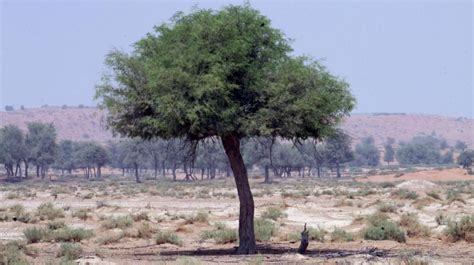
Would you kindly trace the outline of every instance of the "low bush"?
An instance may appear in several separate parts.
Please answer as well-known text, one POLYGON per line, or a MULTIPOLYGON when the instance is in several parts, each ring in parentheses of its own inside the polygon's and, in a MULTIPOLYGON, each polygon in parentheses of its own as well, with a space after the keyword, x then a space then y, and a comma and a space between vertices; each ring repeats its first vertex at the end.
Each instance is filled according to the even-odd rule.
POLYGON ((120 233, 111 233, 101 237, 97 239, 97 243, 100 245, 106 245, 118 242, 119 241, 124 237, 124 233, 122 232, 118 232, 120 233))
POLYGON ((414 200, 418 198, 418 194, 414 191, 408 190, 409 189, 401 188, 403 189, 399 189, 393 192, 392 191, 392 195, 394 195, 402 199, 407 199, 414 200))
POLYGON ((77 243, 64 243, 62 244, 61 244, 60 248, 57 254, 57 257, 61 257, 65 260, 69 261, 78 259, 81 255, 83 251, 81 245, 77 243))
POLYGON ((53 240, 57 242, 81 242, 82 240, 90 238, 94 236, 94 234, 92 230, 90 230, 82 228, 71 228, 66 226, 66 227, 53 231, 51 233, 49 237, 53 240))
POLYGON ((404 231, 396 224, 390 221, 387 220, 380 222, 377 226, 371 225, 364 230, 363 234, 365 239, 370 240, 392 240, 403 243, 406 242, 406 236, 404 231))
POLYGON ((236 230, 227 228, 224 223, 216 223, 215 225, 215 229, 210 231, 205 231, 201 233, 201 239, 203 240, 212 239, 218 244, 223 244, 236 242, 238 239, 238 235, 236 230))
POLYGON ((21 244, 15 241, 8 243, 4 245, 5 244, 0 243, 0 264, 4 264, 7 265, 11 264, 18 265, 28 265, 29 263, 26 257, 25 253, 26 247, 21 244))
POLYGON ((394 204, 390 203, 385 203, 383 202, 378 205, 378 211, 382 212, 383 213, 395 213, 397 211, 397 207, 394 204))
POLYGON ((102 223, 102 227, 106 229, 113 229, 117 228, 122 229, 132 226, 132 225, 134 222, 133 218, 131 216, 127 215, 126 216, 110 217, 106 218, 102 223))
POLYGON ((182 242, 178 235, 172 232, 166 231, 159 231, 155 237, 155 241, 158 245, 167 243, 172 244, 179 246, 183 245, 182 244, 182 242))
POLYGON ((331 233, 330 235, 332 243, 333 242, 345 242, 352 241, 354 240, 353 235, 349 233, 344 230, 339 228, 335 228, 331 233))
POLYGON ((46 233, 44 229, 36 227, 32 227, 34 228, 28 228, 23 231, 23 233, 26 239, 28 244, 34 243, 38 243, 39 242, 45 237, 46 233))
POLYGON ((426 237, 430 236, 431 232, 429 228, 427 226, 420 224, 417 215, 413 213, 405 213, 401 215, 399 223, 400 226, 404 227, 409 237, 415 237, 419 236, 426 237))
POLYGON ((138 231, 137 236, 140 238, 151 238, 153 234, 158 230, 154 228, 148 223, 143 223, 138 227, 138 231))
POLYGON ((208 223, 209 219, 209 215, 208 213, 203 211, 199 211, 198 213, 194 215, 184 216, 183 217, 185 220, 185 224, 202 223, 208 223))
POLYGON ((42 203, 37 209, 36 215, 41 219, 39 220, 54 220, 57 218, 61 218, 65 217, 64 212, 63 210, 59 208, 55 208, 53 204, 51 203, 42 203))
POLYGON ((48 223, 47 226, 49 230, 56 230, 62 228, 66 227, 65 226, 65 222, 63 221, 52 221, 48 223))
POLYGON ((281 208, 277 206, 270 206, 263 212, 261 217, 267 219, 275 220, 275 221, 280 218, 286 216, 281 208))
POLYGON ((82 208, 72 213, 72 217, 76 217, 80 219, 85 221, 86 220, 89 218, 89 214, 91 211, 90 209, 82 208))
POLYGON ((256 241, 263 242, 269 241, 272 236, 276 233, 276 228, 274 224, 270 220, 266 219, 259 218, 254 220, 254 229, 256 241))
POLYGON ((472 216, 463 216, 458 222, 452 221, 448 221, 447 227, 444 232, 448 237, 450 240, 455 241, 464 240, 470 243, 474 243, 474 215, 470 215, 472 216))

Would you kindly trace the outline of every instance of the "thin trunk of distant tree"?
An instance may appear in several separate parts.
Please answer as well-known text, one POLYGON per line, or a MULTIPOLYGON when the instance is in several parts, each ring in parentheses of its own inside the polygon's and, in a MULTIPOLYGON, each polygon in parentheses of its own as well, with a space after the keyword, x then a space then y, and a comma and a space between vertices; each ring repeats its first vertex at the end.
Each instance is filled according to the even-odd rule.
POLYGON ((139 183, 140 183, 139 174, 138 165, 139 164, 135 162, 134 165, 135 174, 136 182, 139 183))

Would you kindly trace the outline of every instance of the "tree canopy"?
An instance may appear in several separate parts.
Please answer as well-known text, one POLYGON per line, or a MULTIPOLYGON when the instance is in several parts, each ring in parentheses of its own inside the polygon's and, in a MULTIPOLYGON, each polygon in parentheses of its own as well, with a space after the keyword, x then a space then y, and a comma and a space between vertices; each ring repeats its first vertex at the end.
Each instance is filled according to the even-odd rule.
POLYGON ((198 10, 188 15, 176 14, 170 23, 156 26, 153 32, 135 43, 135 49, 130 55, 116 50, 107 55, 106 63, 112 71, 104 79, 104 83, 98 87, 97 93, 109 111, 109 124, 117 132, 127 136, 150 138, 157 137, 168 138, 183 137, 195 139, 234 134, 240 137, 265 136, 278 136, 289 139, 317 137, 330 134, 335 125, 354 107, 354 99, 349 92, 347 83, 332 75, 318 62, 302 57, 295 58, 290 56, 291 49, 289 42, 279 30, 272 28, 269 19, 250 7, 231 6, 219 11, 198 10))

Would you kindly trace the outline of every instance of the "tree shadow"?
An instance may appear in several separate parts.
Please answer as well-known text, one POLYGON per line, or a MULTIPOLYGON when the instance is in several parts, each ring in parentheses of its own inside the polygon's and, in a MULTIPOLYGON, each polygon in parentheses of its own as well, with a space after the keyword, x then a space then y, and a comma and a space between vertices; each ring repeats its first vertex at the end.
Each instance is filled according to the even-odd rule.
MULTIPOLYGON (((392 251, 375 248, 368 248, 366 249, 356 250, 334 249, 311 249, 306 251, 304 255, 311 257, 340 258, 356 255, 364 254, 376 257, 386 257, 393 256, 392 251)), ((237 255, 235 254, 237 247, 233 248, 211 248, 207 249, 185 250, 172 250, 159 252, 161 256, 216 256, 237 255)), ((297 249, 289 247, 269 245, 258 245, 257 248, 258 253, 264 255, 272 255, 295 254, 297 253, 297 249)))

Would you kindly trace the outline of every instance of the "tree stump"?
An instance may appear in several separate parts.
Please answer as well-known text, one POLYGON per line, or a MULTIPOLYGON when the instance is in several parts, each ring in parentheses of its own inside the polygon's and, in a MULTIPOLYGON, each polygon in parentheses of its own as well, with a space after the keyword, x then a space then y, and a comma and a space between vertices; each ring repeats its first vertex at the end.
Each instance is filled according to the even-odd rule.
POLYGON ((307 248, 309 244, 309 232, 306 227, 306 223, 305 222, 304 229, 301 233, 301 240, 300 245, 298 249, 298 253, 303 254, 305 253, 307 248))

